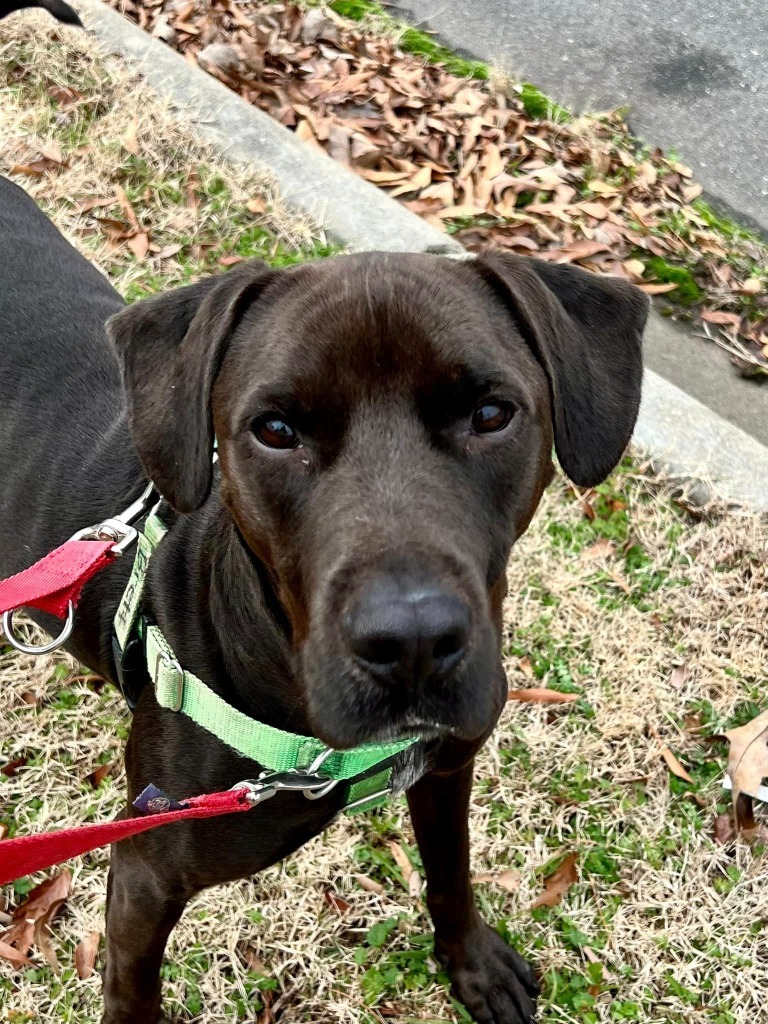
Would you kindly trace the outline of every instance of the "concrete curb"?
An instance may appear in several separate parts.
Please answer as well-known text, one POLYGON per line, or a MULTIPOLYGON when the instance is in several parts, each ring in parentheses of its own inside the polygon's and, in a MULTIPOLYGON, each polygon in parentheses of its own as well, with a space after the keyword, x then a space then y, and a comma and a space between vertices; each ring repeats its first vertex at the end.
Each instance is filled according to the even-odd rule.
MULTIPOLYGON (((289 130, 249 104, 212 77, 98 0, 82 0, 77 4, 85 22, 107 51, 127 57, 157 92, 189 113, 198 133, 231 160, 251 164, 270 172, 288 206, 322 226, 330 238, 354 250, 376 250, 463 253, 462 247, 344 167, 299 140, 289 130)), ((646 369, 643 402, 634 437, 635 444, 648 453, 654 463, 679 479, 705 482, 694 491, 697 502, 710 496, 768 511, 768 448, 657 374, 646 369)), ((666 329, 661 317, 652 311, 647 330, 648 336, 666 329)))

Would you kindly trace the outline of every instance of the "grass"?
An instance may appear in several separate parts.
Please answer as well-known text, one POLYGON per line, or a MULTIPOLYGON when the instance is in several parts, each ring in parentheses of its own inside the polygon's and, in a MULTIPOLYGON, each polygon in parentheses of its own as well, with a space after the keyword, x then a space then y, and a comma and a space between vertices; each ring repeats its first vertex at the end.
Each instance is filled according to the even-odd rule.
POLYGON ((224 167, 210 149, 198 141, 173 112, 115 60, 104 60, 82 35, 62 28, 56 31, 70 41, 67 47, 50 46, 51 26, 41 26, 37 34, 22 29, 36 23, 18 17, 0 34, 0 134, 4 141, 0 169, 28 191, 77 247, 105 271, 129 302, 169 285, 186 283, 203 274, 221 270, 236 258, 258 257, 277 267, 335 251, 320 234, 287 212, 266 175, 246 168, 224 167), (123 236, 131 231, 120 190, 124 193, 139 227, 147 236, 151 251, 139 259, 123 236), (55 154, 38 176, 13 170, 31 166, 45 153, 55 154), (82 205, 95 199, 100 205, 85 211, 82 205))
MULTIPOLYGON (((760 846, 718 845, 711 839, 714 814, 727 806, 720 786, 727 750, 715 737, 764 708, 768 523, 745 512, 691 514, 630 458, 595 493, 580 495, 558 477, 512 557, 505 614, 504 659, 511 688, 540 685, 580 694, 566 709, 510 703, 479 761, 472 805, 473 872, 519 872, 517 889, 481 881, 475 888, 485 918, 536 962, 543 975, 543 1020, 557 1024, 748 1024, 761 1018, 768 979, 764 930, 768 915, 768 863, 760 846), (572 851, 579 854, 579 879, 558 908, 529 910, 547 875, 572 851), (692 786, 671 777, 645 727, 654 724, 695 779, 692 786), (686 662, 691 671, 681 683, 672 681, 672 667, 686 662), (701 731, 687 731, 689 717, 697 715, 701 731)), ((402 800, 373 816, 340 821, 290 859, 255 878, 205 893, 192 903, 170 943, 164 974, 168 1010, 180 1020, 361 1024, 465 1022, 470 1018, 450 997, 434 957, 423 895, 412 897, 389 844, 398 842, 419 874, 421 863, 402 800), (323 896, 329 887, 350 905, 336 914, 323 896)), ((256 249, 274 262, 323 254, 326 244, 307 226, 288 218, 267 181, 219 164, 113 60, 102 61, 82 37, 29 14, 0 29, 0 67, 13 79, 14 53, 26 46, 23 77, 4 86, 0 125, 13 160, 44 143, 89 145, 89 159, 25 183, 49 213, 124 291, 138 296, 212 267, 222 257, 256 249), (80 198, 108 195, 120 183, 157 244, 184 244, 176 256, 139 260, 123 245, 112 245, 76 207, 80 198), (104 82, 102 104, 88 114, 90 130, 54 118, 46 81, 104 82), (121 146, 140 96, 139 155, 121 146), (253 215, 246 204, 256 199, 265 212, 253 215), (194 249, 201 236, 211 248, 194 249)), ((64 655, 32 660, 0 647, 0 765, 24 755, 28 761, 0 786, 0 819, 13 835, 112 817, 123 801, 121 754, 131 719, 113 688, 88 681, 64 655), (104 761, 116 766, 96 790, 86 776, 104 761)), ((18 972, 0 960, 0 1020, 87 1024, 99 1020, 100 979, 77 980, 72 961, 78 939, 103 927, 106 851, 73 862, 74 893, 54 925, 52 941, 62 967, 56 973, 38 956, 35 966, 18 972)), ((39 879, 24 879, 4 893, 12 905, 39 879)))

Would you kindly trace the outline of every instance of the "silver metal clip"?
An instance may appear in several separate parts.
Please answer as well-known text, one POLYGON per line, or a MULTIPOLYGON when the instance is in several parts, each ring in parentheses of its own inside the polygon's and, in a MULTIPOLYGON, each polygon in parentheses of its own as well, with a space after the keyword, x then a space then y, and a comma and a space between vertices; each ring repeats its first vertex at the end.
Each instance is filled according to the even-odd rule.
POLYGON ((318 799, 328 793, 338 784, 338 780, 332 779, 318 775, 317 771, 335 751, 329 747, 319 755, 306 770, 297 769, 280 772, 262 772, 256 780, 245 780, 236 784, 232 789, 247 789, 247 800, 253 807, 282 791, 301 792, 308 799, 318 799))
MULTIPOLYGON (((138 531, 131 524, 146 513, 152 504, 155 491, 154 484, 149 483, 138 499, 117 516, 109 518, 96 525, 84 528, 70 537, 70 541, 89 540, 112 541, 113 545, 111 552, 117 558, 138 539, 138 531)), ((70 600, 68 607, 66 620, 60 634, 55 638, 39 646, 28 644, 21 640, 14 632, 13 617, 19 608, 6 611, 2 617, 2 628, 8 643, 19 652, 32 655, 41 655, 53 652, 65 644, 72 633, 75 619, 75 604, 70 600)))

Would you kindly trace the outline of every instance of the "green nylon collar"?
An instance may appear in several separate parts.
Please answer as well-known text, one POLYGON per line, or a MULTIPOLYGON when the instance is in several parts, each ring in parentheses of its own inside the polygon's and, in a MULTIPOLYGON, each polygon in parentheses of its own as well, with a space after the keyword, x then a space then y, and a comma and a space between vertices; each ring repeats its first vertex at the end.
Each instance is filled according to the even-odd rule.
MULTIPOLYGON (((240 754, 274 772, 306 769, 327 748, 320 739, 286 732, 255 720, 231 706, 196 676, 182 668, 157 625, 148 625, 144 632, 145 650, 148 670, 155 687, 156 699, 161 706, 186 716, 240 754)), ((152 512, 139 536, 138 547, 131 576, 115 616, 115 633, 123 649, 136 626, 150 558, 168 530, 156 514, 152 512)), ((419 741, 413 738, 386 744, 367 744, 348 750, 335 752, 322 764, 322 775, 338 781, 352 780, 391 758, 419 741)), ((392 774, 390 769, 350 787, 349 800, 362 804, 355 809, 368 809, 368 800, 363 807, 360 797, 368 797, 372 784, 381 787, 382 780, 392 774)))

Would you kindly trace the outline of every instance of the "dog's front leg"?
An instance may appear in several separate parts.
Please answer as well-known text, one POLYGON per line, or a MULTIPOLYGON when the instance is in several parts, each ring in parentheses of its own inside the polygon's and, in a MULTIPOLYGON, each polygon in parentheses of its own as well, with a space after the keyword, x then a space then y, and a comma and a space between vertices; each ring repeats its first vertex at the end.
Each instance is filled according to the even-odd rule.
POLYGON ((434 922, 436 955, 447 967, 456 994, 480 1024, 529 1024, 534 1018, 538 987, 532 970, 528 963, 482 920, 476 908, 470 882, 468 817, 473 768, 471 762, 453 773, 430 773, 408 791, 408 801, 427 880, 427 904, 434 922))
POLYGON ((160 969, 168 937, 178 921, 191 894, 173 891, 153 873, 151 866, 134 852, 132 841, 113 845, 108 884, 106 921, 106 963, 103 978, 104 1012, 101 1024, 156 1024, 162 1019, 160 1009, 160 969))

